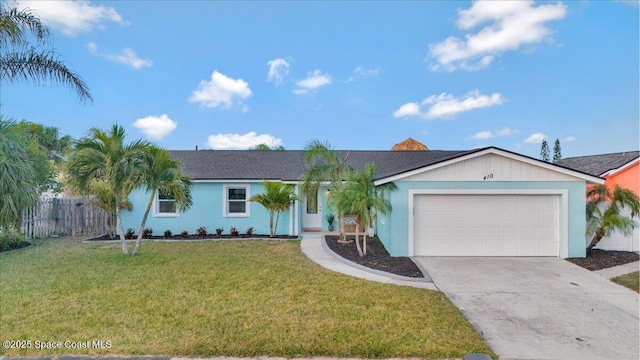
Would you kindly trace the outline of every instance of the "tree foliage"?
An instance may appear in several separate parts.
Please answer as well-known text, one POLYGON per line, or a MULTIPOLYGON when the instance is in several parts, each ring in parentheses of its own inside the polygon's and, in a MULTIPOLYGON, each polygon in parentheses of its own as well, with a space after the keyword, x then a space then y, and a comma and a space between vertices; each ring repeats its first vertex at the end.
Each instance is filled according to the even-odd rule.
POLYGON ((53 49, 44 48, 51 36, 49 29, 44 22, 29 9, 20 10, 3 4, 0 8, 0 80, 11 82, 22 80, 32 81, 36 84, 58 83, 69 86, 77 93, 81 100, 90 102, 93 100, 89 90, 83 79, 79 75, 68 68, 53 49))
POLYGON ((37 204, 39 192, 37 174, 29 150, 28 133, 12 121, 5 121, 0 116, 0 195, 0 231, 4 232, 11 231, 19 224, 22 211, 37 204))
POLYGON ((271 147, 265 143, 261 143, 251 147, 247 150, 264 151, 268 151, 273 150, 282 151, 286 149, 281 145, 272 147, 271 147))
POLYGON ((150 145, 147 141, 137 140, 125 144, 125 132, 122 126, 114 124, 108 133, 98 128, 91 128, 88 135, 75 143, 66 166, 67 182, 73 189, 89 195, 97 182, 102 182, 104 187, 109 187, 114 197, 116 220, 119 226, 118 230, 120 235, 123 253, 128 254, 129 252, 125 239, 121 216, 121 210, 125 209, 124 203, 133 190, 141 185, 143 178, 139 173, 144 164, 147 151, 150 145))
MULTIPOLYGON (((344 187, 346 178, 353 172, 353 167, 347 162, 349 154, 348 153, 342 158, 331 146, 328 142, 322 142, 318 140, 313 140, 305 146, 304 158, 307 165, 307 169, 302 178, 302 184, 301 188, 302 192, 307 199, 315 197, 319 188, 322 183, 328 183, 332 196, 341 193, 344 187)), ((344 239, 342 219, 343 214, 337 211, 341 239, 344 239)), ((333 203, 329 203, 329 207, 333 207, 333 203)))
POLYGON ((147 218, 154 200, 158 191, 170 198, 173 199, 176 212, 181 212, 186 210, 192 206, 191 188, 192 182, 188 175, 182 171, 181 164, 178 160, 171 158, 167 150, 152 145, 146 150, 144 158, 139 170, 137 182, 141 183, 149 194, 147 205, 141 223, 136 243, 133 252, 133 256, 138 253, 147 218))
MULTIPOLYGON (((359 216, 360 222, 365 229, 373 226, 377 214, 388 214, 392 209, 391 202, 384 197, 384 191, 393 191, 397 190, 397 186, 392 182, 376 187, 374 183, 376 170, 376 164, 366 163, 362 172, 353 172, 349 174, 343 191, 335 196, 332 193, 332 200, 338 212, 344 215, 351 214, 359 216)), ((366 256, 366 247, 367 233, 365 232, 363 239, 363 244, 361 249, 357 236, 355 242, 360 256, 366 256)))
POLYGON ((561 149, 560 140, 558 139, 556 139, 554 144, 554 148, 553 150, 554 154, 553 157, 553 161, 554 163, 562 159, 561 149))
POLYGON ((289 209, 292 202, 296 200, 295 192, 295 186, 292 184, 286 184, 279 182, 266 181, 261 183, 265 189, 264 193, 255 195, 250 198, 250 201, 259 203, 269 212, 269 221, 270 237, 276 237, 278 222, 280 213, 289 209))
POLYGON ((632 232, 638 225, 634 220, 640 213, 640 207, 638 195, 629 189, 623 188, 616 184, 612 191, 607 185, 595 185, 588 190, 587 195, 586 213, 587 223, 587 235, 593 237, 587 248, 587 255, 591 253, 594 246, 603 238, 616 231, 621 233, 626 236, 630 236, 632 232), (630 208, 630 217, 624 216, 620 211, 626 208, 630 208))
POLYGON ((550 152, 548 144, 546 140, 542 140, 540 154, 540 158, 542 161, 549 162, 550 160, 550 152))

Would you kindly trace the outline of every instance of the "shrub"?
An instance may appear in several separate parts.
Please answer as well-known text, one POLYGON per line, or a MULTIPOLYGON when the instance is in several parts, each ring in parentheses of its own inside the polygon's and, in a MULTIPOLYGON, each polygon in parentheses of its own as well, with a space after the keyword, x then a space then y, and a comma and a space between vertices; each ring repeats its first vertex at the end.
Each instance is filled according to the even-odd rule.
POLYGON ((135 232, 133 228, 128 228, 125 234, 125 239, 133 239, 135 235, 135 232))
POLYGON ((165 230, 164 233, 164 238, 170 238, 172 236, 172 232, 169 230, 165 230))
POLYGON ((214 231, 216 231, 216 235, 219 236, 221 236, 224 230, 223 228, 218 228, 214 231))
POLYGON ((231 227, 230 230, 230 234, 233 236, 237 236, 239 233, 236 229, 235 227, 231 227))
POLYGON ((0 252, 17 249, 28 246, 30 243, 26 241, 23 235, 17 232, 12 231, 8 233, 0 232, 0 252))
POLYGON ((250 236, 252 235, 254 231, 254 227, 249 227, 248 229, 247 227, 246 234, 246 235, 250 236))
POLYGON ((183 238, 187 238, 189 236, 189 232, 187 230, 183 230, 181 233, 181 235, 183 238))
POLYGON ((152 228, 147 228, 143 230, 142 237, 146 239, 150 239, 152 236, 153 232, 152 228))
POLYGON ((205 226, 202 226, 196 229, 196 234, 199 238, 203 238, 207 236, 208 233, 205 226))

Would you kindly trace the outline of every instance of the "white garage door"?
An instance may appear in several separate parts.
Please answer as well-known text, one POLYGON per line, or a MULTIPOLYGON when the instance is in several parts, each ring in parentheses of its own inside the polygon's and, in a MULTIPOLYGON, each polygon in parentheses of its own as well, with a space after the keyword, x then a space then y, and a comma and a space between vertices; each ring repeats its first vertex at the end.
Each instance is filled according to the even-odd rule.
POLYGON ((467 195, 414 195, 414 229, 413 244, 414 256, 559 256, 558 242, 559 234, 559 195, 467 195))

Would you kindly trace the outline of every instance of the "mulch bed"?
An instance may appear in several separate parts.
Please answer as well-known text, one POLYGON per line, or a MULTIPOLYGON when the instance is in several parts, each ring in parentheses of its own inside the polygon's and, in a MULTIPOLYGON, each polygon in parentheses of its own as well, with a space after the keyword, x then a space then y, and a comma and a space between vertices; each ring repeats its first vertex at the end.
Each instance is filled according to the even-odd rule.
MULTIPOLYGON (((191 234, 186 236, 178 235, 173 235, 169 237, 159 236, 153 236, 142 239, 155 240, 195 240, 218 239, 230 240, 237 239, 263 239, 286 240, 295 240, 300 238, 297 236, 293 236, 279 235, 270 239, 269 234, 255 234, 249 235, 243 234, 235 235, 219 235, 211 234, 204 236, 200 236, 191 234)), ((120 240, 119 236, 112 238, 108 234, 102 236, 91 238, 86 241, 107 241, 120 240)), ((137 235, 133 238, 127 240, 137 240, 137 235)))
POLYGON ((599 270, 629 263, 640 260, 640 255, 634 252, 620 251, 593 250, 592 254, 590 256, 583 258, 568 258, 566 260, 589 270, 599 270))
MULTIPOLYGON (((415 278, 424 278, 423 273, 409 257, 391 257, 380 241, 377 237, 367 238, 367 255, 364 257, 360 257, 354 242, 346 243, 339 243, 340 236, 328 235, 324 237, 328 246, 338 255, 348 260, 363 266, 403 276, 415 278)), ((355 236, 348 236, 346 240, 354 240, 355 236)))

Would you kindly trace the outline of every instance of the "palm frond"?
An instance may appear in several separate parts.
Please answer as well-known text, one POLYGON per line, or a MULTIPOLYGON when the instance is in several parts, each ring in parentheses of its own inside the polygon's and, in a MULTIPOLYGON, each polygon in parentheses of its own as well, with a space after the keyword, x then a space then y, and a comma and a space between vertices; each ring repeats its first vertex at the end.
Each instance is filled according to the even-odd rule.
POLYGON ((93 100, 88 87, 80 75, 70 70, 54 51, 50 50, 39 51, 38 49, 32 47, 16 52, 0 53, 0 79, 12 82, 19 80, 23 80, 32 81, 37 84, 56 83, 69 86, 74 89, 79 96, 81 101, 86 102, 92 102, 93 100))

